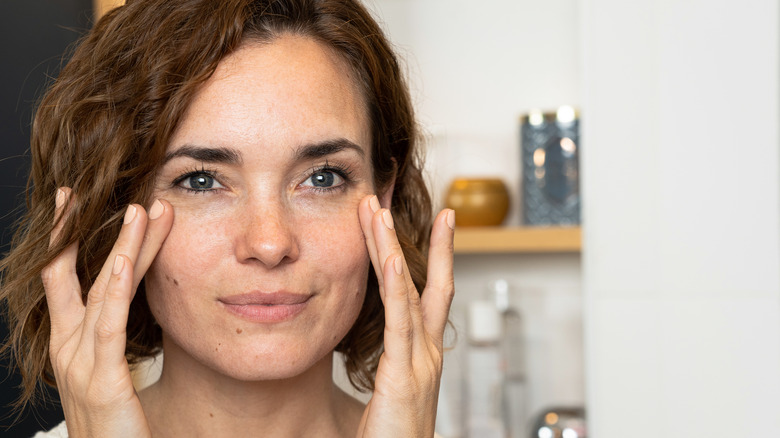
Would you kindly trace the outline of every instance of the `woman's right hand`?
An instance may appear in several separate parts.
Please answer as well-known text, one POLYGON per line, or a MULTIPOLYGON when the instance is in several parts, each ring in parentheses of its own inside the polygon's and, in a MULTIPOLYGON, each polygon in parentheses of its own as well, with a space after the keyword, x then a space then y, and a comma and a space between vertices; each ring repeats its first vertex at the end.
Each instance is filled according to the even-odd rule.
MULTIPOLYGON (((141 205, 129 205, 124 218, 124 224, 109 256, 88 293, 86 305, 82 301, 82 291, 76 269, 78 247, 75 241, 41 272, 51 321, 50 356, 70 437, 150 437, 151 432, 133 384, 125 352, 129 307, 139 283, 154 259, 173 224, 173 207, 165 201, 156 200, 147 214, 141 205)), ((52 232, 50 245, 65 236, 60 236, 71 196, 70 188, 60 188, 57 193, 56 217, 61 218, 52 232)))

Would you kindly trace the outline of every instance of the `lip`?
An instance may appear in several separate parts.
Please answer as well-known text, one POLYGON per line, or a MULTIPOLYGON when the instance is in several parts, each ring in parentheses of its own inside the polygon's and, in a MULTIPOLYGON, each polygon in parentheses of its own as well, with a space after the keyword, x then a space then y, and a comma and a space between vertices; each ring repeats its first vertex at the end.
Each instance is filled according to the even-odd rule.
POLYGON ((292 319, 304 310, 312 295, 299 294, 284 292, 275 292, 271 293, 261 292, 251 292, 251 293, 235 295, 219 298, 218 301, 230 312, 244 319, 258 323, 276 323, 292 319))

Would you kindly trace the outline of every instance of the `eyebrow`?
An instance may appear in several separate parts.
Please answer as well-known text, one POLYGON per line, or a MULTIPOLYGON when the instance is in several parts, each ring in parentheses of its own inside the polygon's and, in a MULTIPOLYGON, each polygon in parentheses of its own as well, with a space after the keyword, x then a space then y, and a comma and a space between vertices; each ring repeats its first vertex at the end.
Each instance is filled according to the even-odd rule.
POLYGON ((167 153, 163 161, 164 164, 173 159, 179 157, 188 157, 198 161, 231 164, 241 164, 243 161, 242 156, 240 151, 234 149, 221 147, 204 147, 191 145, 187 144, 171 152, 167 153))
MULTIPOLYGON (((173 159, 179 157, 188 157, 198 161, 239 165, 243 163, 242 153, 235 149, 223 147, 206 147, 187 144, 171 152, 167 153, 163 161, 164 164, 173 159)), ((294 156, 296 161, 311 160, 331 155, 346 150, 354 150, 361 158, 365 158, 365 152, 363 148, 345 138, 339 138, 316 143, 304 145, 294 150, 294 156)))
POLYGON ((348 150, 352 150, 358 153, 361 158, 365 158, 365 152, 363 148, 345 138, 338 138, 317 143, 305 145, 295 150, 295 159, 299 161, 315 159, 334 154, 341 151, 348 150))

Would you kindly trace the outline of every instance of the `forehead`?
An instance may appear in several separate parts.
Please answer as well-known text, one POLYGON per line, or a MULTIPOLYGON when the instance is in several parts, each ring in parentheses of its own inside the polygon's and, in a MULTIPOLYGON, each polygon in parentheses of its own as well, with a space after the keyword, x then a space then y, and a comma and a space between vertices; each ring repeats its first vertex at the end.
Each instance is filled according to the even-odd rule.
POLYGON ((352 70, 343 59, 330 49, 310 38, 292 35, 283 35, 268 43, 247 43, 221 61, 215 72, 196 94, 168 147, 169 152, 189 143, 231 147, 261 147, 265 149, 288 149, 333 138, 345 138, 370 152, 370 129, 364 96, 352 70))

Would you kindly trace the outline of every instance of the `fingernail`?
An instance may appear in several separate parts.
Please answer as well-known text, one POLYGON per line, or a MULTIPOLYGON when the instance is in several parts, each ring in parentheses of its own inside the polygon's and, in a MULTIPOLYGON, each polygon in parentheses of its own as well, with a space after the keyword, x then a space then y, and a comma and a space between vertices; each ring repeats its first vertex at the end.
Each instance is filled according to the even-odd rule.
POLYGON ((454 210, 450 210, 447 214, 446 220, 449 227, 453 230, 455 229, 455 212, 454 210))
POLYGON ((155 200, 155 201, 151 208, 149 212, 149 218, 150 220, 154 220, 160 217, 162 214, 164 210, 164 206, 163 205, 159 200, 155 200))
POLYGON ((369 205, 371 209, 374 213, 378 211, 380 209, 380 205, 377 197, 375 195, 371 197, 369 201, 369 205))
POLYGON ((394 226, 392 216, 389 210, 385 210, 382 214, 383 221, 387 228, 392 229, 390 230, 394 229, 394 226))
POLYGON ((113 267, 112 272, 115 276, 121 273, 124 267, 125 262, 124 261, 124 257, 118 255, 115 257, 115 261, 113 267))
POLYGON ((57 189, 55 200, 56 207, 59 208, 63 206, 64 205, 66 196, 64 191, 61 189, 57 189))
POLYGON ((137 211, 136 212, 136 207, 132 205, 129 205, 127 209, 126 213, 124 217, 124 224, 127 224, 131 222, 135 218, 137 211))
POLYGON ((403 274, 403 263, 402 256, 397 256, 394 261, 394 267, 395 271, 399 276, 403 274))

